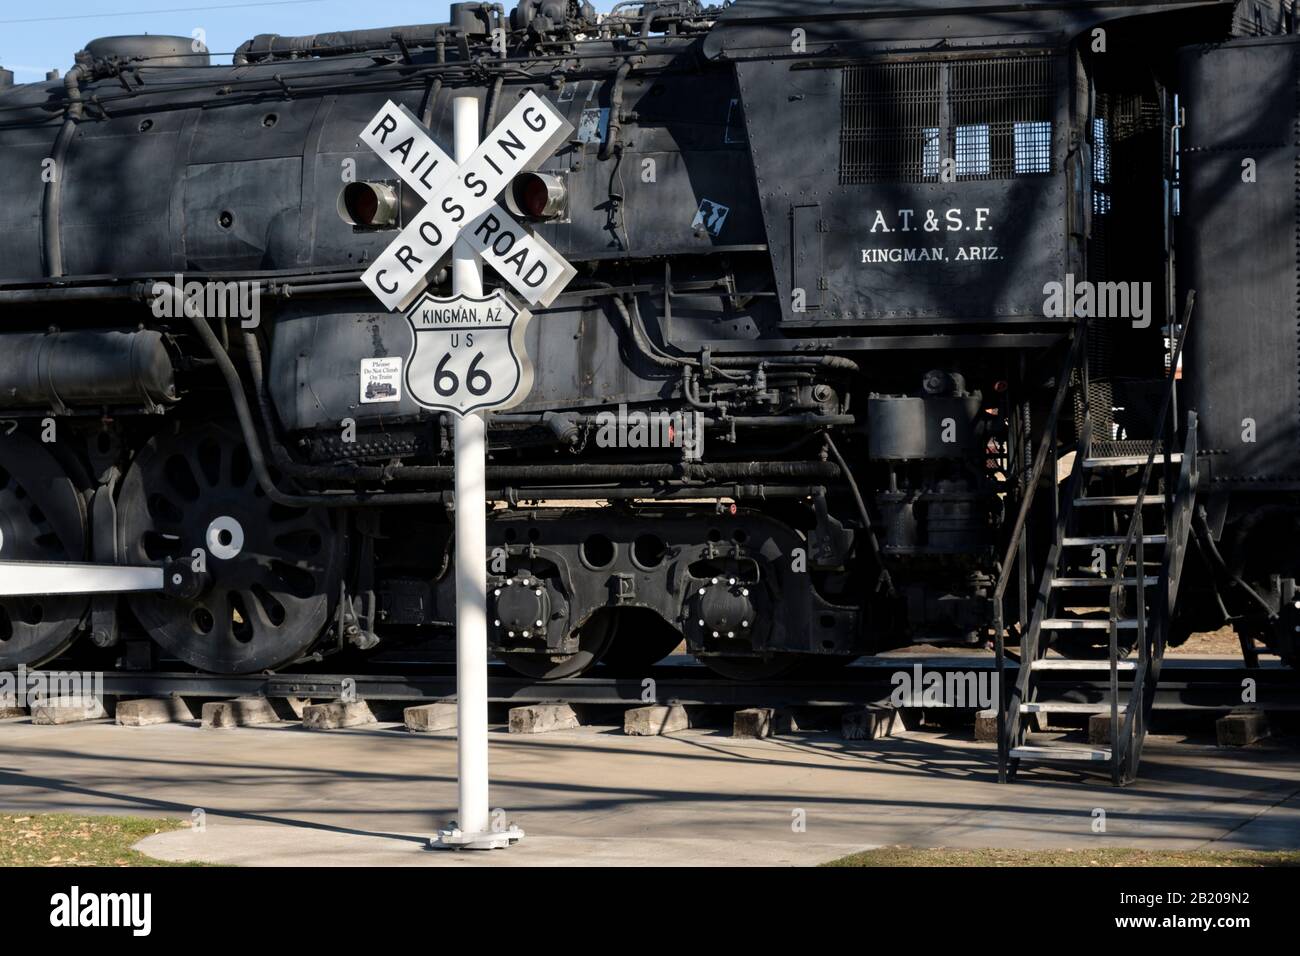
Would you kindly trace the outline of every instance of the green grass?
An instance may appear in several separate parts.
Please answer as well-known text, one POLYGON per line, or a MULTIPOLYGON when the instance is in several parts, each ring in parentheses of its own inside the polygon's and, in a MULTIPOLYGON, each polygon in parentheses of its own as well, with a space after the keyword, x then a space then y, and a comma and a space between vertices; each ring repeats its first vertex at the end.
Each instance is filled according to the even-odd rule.
POLYGON ((849 856, 823 865, 834 867, 1182 867, 1283 867, 1300 866, 1300 851, 1194 850, 1153 850, 1120 848, 1028 850, 885 847, 849 856))
POLYGON ((152 834, 182 828, 180 820, 62 814, 0 814, 0 866, 162 866, 179 865, 153 859, 131 849, 134 843, 152 834))

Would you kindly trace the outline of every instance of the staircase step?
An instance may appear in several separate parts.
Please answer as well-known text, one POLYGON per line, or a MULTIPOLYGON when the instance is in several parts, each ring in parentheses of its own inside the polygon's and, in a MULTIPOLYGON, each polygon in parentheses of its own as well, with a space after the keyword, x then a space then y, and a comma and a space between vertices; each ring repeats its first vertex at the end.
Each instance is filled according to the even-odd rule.
MULTIPOLYGON (((1092 458, 1084 459, 1083 468, 1090 469, 1112 467, 1128 467, 1145 465, 1147 461, 1147 456, 1125 456, 1092 458)), ((1183 453, 1172 453, 1171 458, 1171 463, 1181 463, 1183 459, 1183 453)), ((1155 461, 1159 463, 1164 461, 1163 453, 1157 453, 1155 461)))
MULTIPOLYGON (((1065 537, 1062 542, 1064 547, 1077 547, 1095 545, 1109 545, 1122 546, 1128 538, 1124 536, 1099 536, 1065 537)), ((1144 544, 1163 545, 1167 542, 1167 536, 1163 534, 1141 536, 1144 544)))
MULTIPOLYGON (((1113 579, 1096 577, 1068 577, 1066 578, 1054 578, 1052 582, 1052 588, 1072 588, 1109 587, 1114 583, 1113 579)), ((1156 586, 1160 579, 1156 576, 1148 576, 1143 578, 1143 586, 1156 586)), ((1137 585, 1137 579, 1132 577, 1125 577, 1118 582, 1123 586, 1131 587, 1137 585)))
MULTIPOLYGON (((1020 713, 1055 713, 1078 714, 1111 713, 1111 704, 1103 702, 1090 703, 1063 701, 1052 701, 1048 702, 1035 702, 1020 704, 1020 713)), ((1126 710, 1126 705, 1121 704, 1118 709, 1119 714, 1124 714, 1126 710)))
MULTIPOLYGON (((1044 619, 1041 626, 1043 630, 1109 630, 1111 621, 1104 619, 1070 618, 1049 618, 1044 619)), ((1138 623, 1136 619, 1121 619, 1116 622, 1117 628, 1121 630, 1136 629, 1138 623)))
MULTIPOLYGON (((1109 670, 1110 664, 1109 659, 1078 659, 1056 658, 1044 658, 1035 660, 1031 664, 1031 670, 1038 671, 1042 670, 1059 671, 1088 671, 1109 670)), ((1137 666, 1134 661, 1121 660, 1116 663, 1118 671, 1135 671, 1137 666)))
MULTIPOLYGON (((1137 505, 1139 495, 1121 495, 1119 496, 1103 496, 1087 497, 1075 499, 1074 504, 1079 507, 1112 507, 1125 506, 1132 507, 1137 505)), ((1163 495, 1148 495, 1143 498, 1143 504, 1147 507, 1165 504, 1165 499, 1163 495)))
POLYGON ((1024 746, 1013 748, 1010 752, 1011 758, 1050 761, 1055 760, 1105 762, 1111 759, 1111 748, 1094 748, 1075 746, 1024 746))

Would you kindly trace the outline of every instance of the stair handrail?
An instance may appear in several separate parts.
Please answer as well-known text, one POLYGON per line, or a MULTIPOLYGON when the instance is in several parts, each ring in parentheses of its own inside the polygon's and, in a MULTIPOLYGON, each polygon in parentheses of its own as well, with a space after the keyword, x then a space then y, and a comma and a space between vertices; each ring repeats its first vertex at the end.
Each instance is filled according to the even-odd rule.
MULTIPOLYGON (((1072 332, 1073 340, 1062 365, 1052 406, 1043 430, 1043 439, 1039 445, 1001 565, 998 579, 993 596, 997 691, 999 700, 997 711, 997 730, 999 753, 999 782, 1005 782, 1009 751, 1006 718, 1008 691, 1005 680, 1005 626, 1003 608, 1006 591, 1016 564, 1027 560, 1027 519, 1051 452, 1055 447, 1056 428, 1066 399, 1071 390, 1073 375, 1083 354, 1087 331, 1086 321, 1080 319, 1072 332)), ((1026 433, 1026 442, 1033 439, 1026 433)), ((1022 619, 1021 628, 1028 624, 1022 619)))
MULTIPOLYGON (((1140 649, 1140 659, 1136 666, 1122 729, 1117 719, 1118 694, 1112 693, 1111 746, 1112 765, 1117 776, 1126 763, 1131 745, 1136 709, 1132 704, 1143 697, 1150 664, 1146 635, 1144 578, 1146 569, 1141 566, 1136 570, 1138 610, 1137 644, 1140 649)), ((1118 610, 1125 567, 1142 530, 1142 513, 1154 468, 1157 446, 1153 440, 1142 474, 1129 530, 1117 556, 1110 591, 1110 681, 1113 692, 1118 687, 1118 610)), ((1172 489, 1169 481, 1172 469, 1172 449, 1176 435, 1176 425, 1169 427, 1170 413, 1179 376, 1179 364, 1188 335, 1197 292, 1193 289, 1187 292, 1180 333, 1171 327, 1170 334, 1176 341, 1161 404, 1152 434, 1161 437, 1166 474, 1165 489, 1167 512, 1172 512, 1172 489)), ((1158 617, 1158 628, 1168 623, 1158 617)))

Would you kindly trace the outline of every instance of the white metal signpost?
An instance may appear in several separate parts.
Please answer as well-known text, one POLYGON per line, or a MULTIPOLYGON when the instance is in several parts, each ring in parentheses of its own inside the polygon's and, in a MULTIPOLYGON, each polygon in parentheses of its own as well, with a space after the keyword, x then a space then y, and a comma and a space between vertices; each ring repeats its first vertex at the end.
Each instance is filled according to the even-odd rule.
POLYGON ((531 171, 572 135, 572 125, 548 102, 529 90, 484 142, 479 141, 479 103, 470 95, 454 98, 454 161, 436 145, 426 128, 406 109, 389 101, 368 125, 361 137, 427 204, 365 273, 362 280, 390 310, 406 310, 414 335, 405 373, 406 392, 421 406, 455 413, 455 510, 459 816, 455 827, 440 831, 433 847, 488 849, 508 846, 523 837, 523 831, 490 818, 488 791, 486 569, 485 410, 508 408, 524 400, 532 386, 532 368, 524 349, 524 331, 530 316, 502 291, 484 297, 481 266, 484 260, 530 305, 550 305, 576 272, 547 242, 530 234, 494 202, 519 174, 531 171), (424 292, 429 274, 450 250, 452 254, 452 298, 442 300, 424 292))

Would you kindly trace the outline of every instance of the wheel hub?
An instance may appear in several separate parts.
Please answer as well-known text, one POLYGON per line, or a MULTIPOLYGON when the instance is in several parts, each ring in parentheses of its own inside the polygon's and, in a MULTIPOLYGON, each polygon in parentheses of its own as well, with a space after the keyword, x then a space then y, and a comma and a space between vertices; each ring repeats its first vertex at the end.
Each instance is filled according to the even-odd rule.
POLYGON ((244 546, 244 534, 243 527, 237 519, 229 515, 222 515, 213 519, 208 526, 205 537, 208 553, 219 560, 229 560, 238 556, 244 546))

